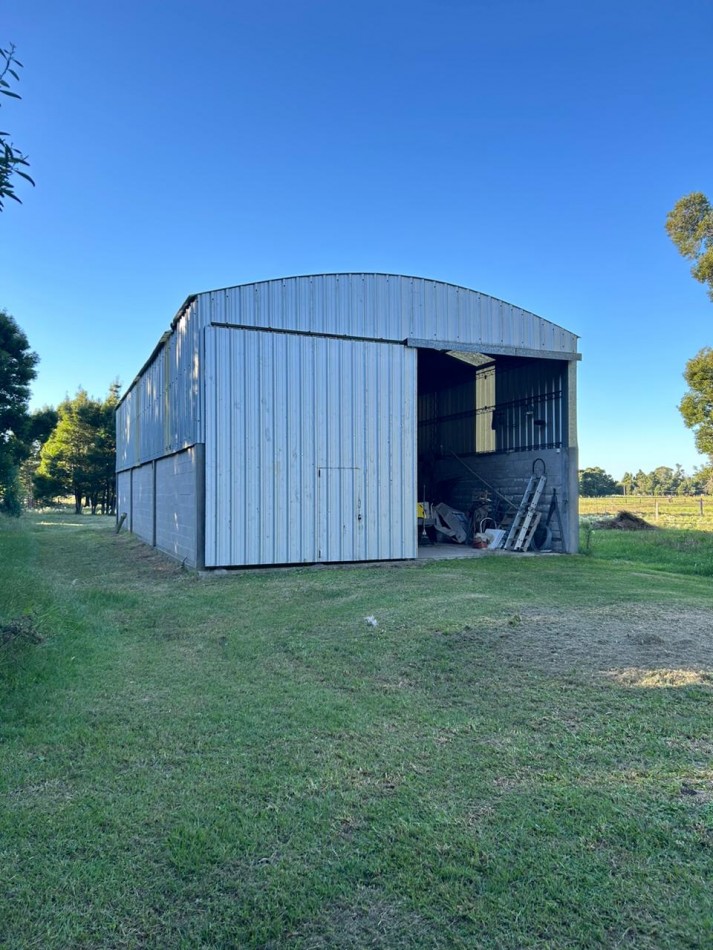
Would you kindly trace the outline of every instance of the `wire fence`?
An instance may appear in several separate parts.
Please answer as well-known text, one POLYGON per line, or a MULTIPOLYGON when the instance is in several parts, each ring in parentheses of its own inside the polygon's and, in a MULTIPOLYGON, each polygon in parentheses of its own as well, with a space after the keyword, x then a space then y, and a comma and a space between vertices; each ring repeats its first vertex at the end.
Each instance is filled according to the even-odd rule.
POLYGON ((616 495, 603 497, 589 498, 579 497, 579 512, 582 517, 614 515, 621 511, 630 512, 652 524, 664 527, 713 531, 713 496, 695 496, 661 495, 657 496, 637 495, 616 495))

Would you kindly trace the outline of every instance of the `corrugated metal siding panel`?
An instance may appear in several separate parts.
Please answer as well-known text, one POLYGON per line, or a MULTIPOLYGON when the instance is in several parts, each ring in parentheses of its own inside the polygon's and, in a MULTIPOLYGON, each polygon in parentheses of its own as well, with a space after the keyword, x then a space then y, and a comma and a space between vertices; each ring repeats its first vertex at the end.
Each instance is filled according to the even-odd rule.
POLYGON ((415 492, 415 433, 416 353, 402 346, 280 334, 215 328, 206 332, 206 566, 400 558, 416 556, 415 492))
POLYGON ((179 450, 203 440, 202 417, 202 391, 200 374, 202 337, 197 301, 194 301, 178 319, 168 339, 117 409, 117 470, 121 471, 179 450))
POLYGON ((566 370, 560 362, 542 360, 499 374, 496 367, 497 406, 504 406, 498 412, 497 450, 517 450, 525 447, 535 449, 566 445, 563 390, 566 379, 566 370), (537 420, 545 425, 537 425, 537 420))
POLYGON ((199 295, 204 320, 211 323, 395 341, 409 338, 460 342, 469 345, 482 345, 487 352, 487 344, 563 353, 564 358, 577 353, 577 336, 564 329, 520 308, 472 290, 437 281, 394 275, 354 273, 295 277, 228 288, 199 295))
POLYGON ((426 392, 419 395, 419 449, 421 453, 427 450, 437 454, 455 452, 460 455, 476 452, 476 383, 475 376, 472 380, 433 392, 426 392))

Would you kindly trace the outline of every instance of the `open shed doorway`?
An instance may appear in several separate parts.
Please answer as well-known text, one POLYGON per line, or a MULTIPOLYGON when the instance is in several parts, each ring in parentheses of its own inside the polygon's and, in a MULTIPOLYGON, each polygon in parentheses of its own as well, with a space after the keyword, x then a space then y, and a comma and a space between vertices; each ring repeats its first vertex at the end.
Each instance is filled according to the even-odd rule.
POLYGON ((496 549, 504 545, 534 473, 545 475, 535 502, 534 520, 538 521, 524 550, 565 550, 562 505, 567 483, 567 460, 563 451, 566 428, 566 361, 418 348, 418 453, 417 481, 419 550, 427 556, 442 545, 459 545, 464 551, 474 545, 496 549))

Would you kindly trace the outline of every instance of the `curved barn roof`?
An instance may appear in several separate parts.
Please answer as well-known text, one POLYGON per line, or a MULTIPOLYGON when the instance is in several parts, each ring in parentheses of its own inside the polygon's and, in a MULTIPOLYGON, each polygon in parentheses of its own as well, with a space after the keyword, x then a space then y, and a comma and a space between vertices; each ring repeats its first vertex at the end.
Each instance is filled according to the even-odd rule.
MULTIPOLYGON (((469 288, 426 278, 393 274, 353 272, 283 277, 189 295, 120 401, 122 402, 167 345, 174 346, 176 334, 191 335, 210 325, 404 343, 411 346, 456 351, 565 360, 578 360, 577 335, 522 308, 469 288)), ((187 348, 182 343, 178 348, 184 355, 199 346, 195 340, 187 348)))
POLYGON ((386 341, 407 342, 411 345, 447 349, 471 349, 493 354, 507 354, 560 359, 577 359, 577 336, 545 319, 504 301, 465 287, 425 278, 401 275, 359 272, 296 276, 245 284, 197 294, 189 298, 176 319, 195 301, 200 323, 386 341))

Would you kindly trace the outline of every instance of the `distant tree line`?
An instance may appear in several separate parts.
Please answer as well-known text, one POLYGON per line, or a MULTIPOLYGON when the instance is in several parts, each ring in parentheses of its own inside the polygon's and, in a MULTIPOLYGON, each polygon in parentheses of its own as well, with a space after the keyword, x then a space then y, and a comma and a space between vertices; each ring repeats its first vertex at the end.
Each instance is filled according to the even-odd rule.
POLYGON ((52 503, 72 496, 76 512, 81 513, 84 508, 109 514, 115 511, 115 410, 119 400, 119 384, 113 383, 105 399, 93 399, 81 387, 73 398, 67 397, 57 408, 47 407, 29 412, 30 386, 35 377, 38 358, 31 350, 26 336, 13 317, 0 309, 0 512, 19 516, 23 507, 52 503))
POLYGON ((660 466, 646 474, 642 469, 635 473, 625 473, 621 480, 617 481, 600 467, 593 467, 579 471, 579 492, 582 497, 601 497, 619 494, 624 495, 697 495, 713 493, 713 467, 709 466, 694 470, 693 475, 688 475, 679 464, 674 467, 660 466))

